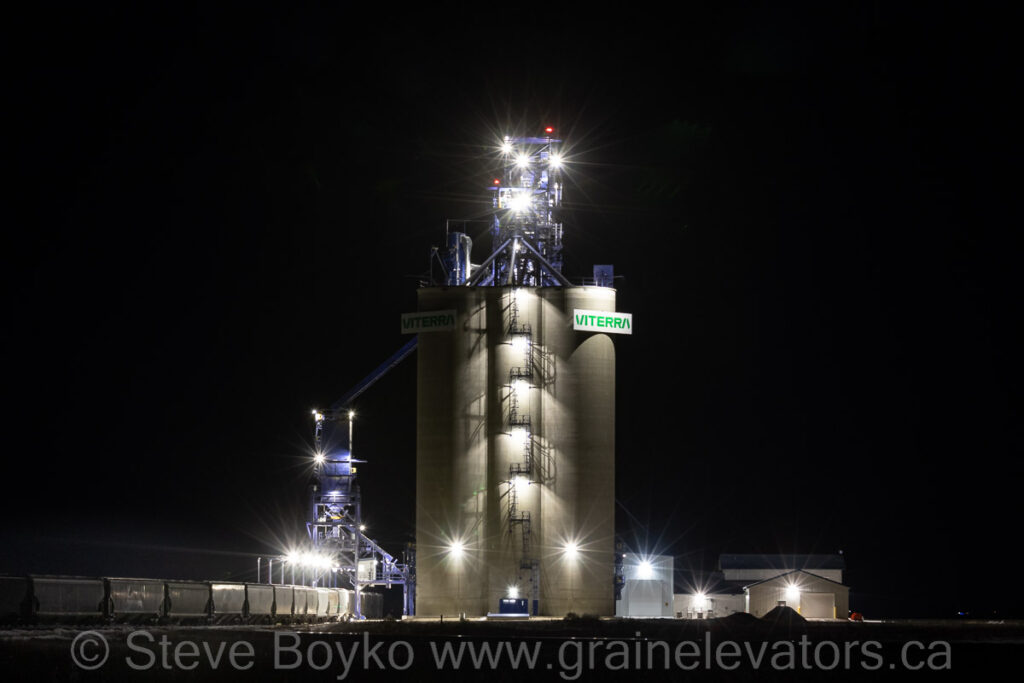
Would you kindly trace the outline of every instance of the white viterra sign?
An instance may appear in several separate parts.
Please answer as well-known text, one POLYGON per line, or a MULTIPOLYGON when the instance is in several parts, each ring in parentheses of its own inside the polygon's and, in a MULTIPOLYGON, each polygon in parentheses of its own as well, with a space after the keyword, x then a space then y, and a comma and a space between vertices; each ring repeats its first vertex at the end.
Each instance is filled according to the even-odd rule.
POLYGON ((578 309, 574 309, 573 330, 621 334, 632 334, 632 314, 615 312, 578 309))
POLYGON ((441 311, 421 312, 401 314, 401 333, 417 334, 424 332, 451 331, 455 329, 455 310, 443 310, 441 311))

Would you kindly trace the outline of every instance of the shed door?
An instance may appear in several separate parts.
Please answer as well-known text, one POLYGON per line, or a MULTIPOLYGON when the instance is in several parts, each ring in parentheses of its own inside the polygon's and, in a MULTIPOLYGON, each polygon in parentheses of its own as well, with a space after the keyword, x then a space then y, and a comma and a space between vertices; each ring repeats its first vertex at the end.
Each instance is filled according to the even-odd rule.
POLYGON ((835 614, 834 607, 834 593, 803 593, 800 595, 801 615, 806 618, 834 618, 835 614))
POLYGON ((662 582, 655 580, 629 580, 626 589, 628 616, 632 617, 645 616, 663 616, 662 601, 662 582))

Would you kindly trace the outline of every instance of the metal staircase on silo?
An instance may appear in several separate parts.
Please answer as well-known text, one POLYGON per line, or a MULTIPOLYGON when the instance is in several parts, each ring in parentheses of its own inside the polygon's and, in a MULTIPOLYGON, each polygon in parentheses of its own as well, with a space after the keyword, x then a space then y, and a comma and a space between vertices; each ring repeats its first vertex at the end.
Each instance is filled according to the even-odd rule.
POLYGON ((512 367, 509 372, 509 424, 510 432, 522 436, 522 461, 510 464, 507 496, 508 506, 509 532, 514 533, 516 525, 520 527, 522 535, 523 558, 525 562, 529 555, 531 527, 530 510, 519 510, 518 485, 530 483, 532 477, 533 445, 530 415, 520 412, 518 391, 524 383, 530 384, 533 377, 533 348, 532 331, 530 325, 521 321, 517 297, 513 290, 509 307, 509 335, 513 348, 521 344, 523 353, 523 361, 522 365, 512 367))

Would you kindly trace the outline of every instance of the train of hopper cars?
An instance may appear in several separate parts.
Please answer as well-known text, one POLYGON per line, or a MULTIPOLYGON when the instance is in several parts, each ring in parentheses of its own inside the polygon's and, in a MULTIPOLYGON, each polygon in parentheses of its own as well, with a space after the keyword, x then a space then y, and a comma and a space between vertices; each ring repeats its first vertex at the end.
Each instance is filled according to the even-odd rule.
MULTIPOLYGON (((107 578, 32 575, 28 576, 0 576, 0 624, 84 623, 261 624, 315 623, 350 620, 354 614, 354 594, 350 589, 255 583, 124 578, 107 578)), ((360 591, 361 612, 364 618, 382 618, 383 594, 360 591)))

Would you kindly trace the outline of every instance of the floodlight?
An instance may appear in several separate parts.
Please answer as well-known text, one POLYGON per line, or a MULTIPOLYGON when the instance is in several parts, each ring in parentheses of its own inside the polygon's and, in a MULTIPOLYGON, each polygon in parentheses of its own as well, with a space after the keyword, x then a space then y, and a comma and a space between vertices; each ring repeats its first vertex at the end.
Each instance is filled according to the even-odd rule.
POLYGON ((519 193, 513 195, 509 200, 508 205, 509 209, 515 213, 522 213, 529 210, 531 205, 531 200, 530 196, 524 193, 519 193))

